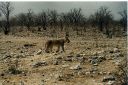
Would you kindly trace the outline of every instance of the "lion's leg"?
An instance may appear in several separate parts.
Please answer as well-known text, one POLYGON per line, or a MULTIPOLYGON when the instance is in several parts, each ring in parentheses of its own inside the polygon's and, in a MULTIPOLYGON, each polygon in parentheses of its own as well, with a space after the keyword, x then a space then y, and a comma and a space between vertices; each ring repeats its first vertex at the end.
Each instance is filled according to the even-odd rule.
POLYGON ((52 44, 49 49, 50 51, 51 52, 52 52, 53 46, 52 44))
POLYGON ((60 49, 60 45, 58 45, 56 53, 57 51, 58 53, 60 49))
POLYGON ((63 52, 65 52, 64 47, 64 43, 61 47, 63 52))
POLYGON ((45 52, 48 53, 49 53, 50 46, 49 43, 46 43, 45 48, 46 49, 45 52))
POLYGON ((49 47, 47 47, 45 51, 47 53, 49 53, 49 47))

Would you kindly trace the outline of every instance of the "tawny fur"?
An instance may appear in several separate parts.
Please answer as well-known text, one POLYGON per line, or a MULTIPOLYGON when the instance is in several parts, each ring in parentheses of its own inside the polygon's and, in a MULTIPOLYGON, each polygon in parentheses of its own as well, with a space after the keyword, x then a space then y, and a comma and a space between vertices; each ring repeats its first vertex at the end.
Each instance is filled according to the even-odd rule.
POLYGON ((63 53, 65 50, 64 49, 64 45, 65 43, 69 43, 71 41, 67 38, 69 37, 65 37, 65 39, 52 40, 48 40, 45 44, 45 52, 50 53, 48 52, 52 52, 53 46, 56 46, 58 48, 56 52, 59 52, 61 46, 63 53))

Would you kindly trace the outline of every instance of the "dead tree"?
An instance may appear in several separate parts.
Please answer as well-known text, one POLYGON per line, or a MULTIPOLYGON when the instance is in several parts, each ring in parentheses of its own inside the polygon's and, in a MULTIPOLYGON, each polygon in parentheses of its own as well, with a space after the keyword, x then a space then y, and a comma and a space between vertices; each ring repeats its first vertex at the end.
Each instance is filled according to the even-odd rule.
POLYGON ((1 2, 0 5, 0 10, 5 17, 6 21, 6 23, 4 24, 6 24, 4 28, 4 34, 7 35, 10 31, 10 21, 9 21, 10 19, 10 15, 13 10, 13 8, 10 2, 1 2))
POLYGON ((26 15, 26 25, 28 30, 30 30, 30 28, 33 24, 33 13, 31 9, 28 9, 28 13, 26 15))
POLYGON ((2 15, 0 11, 0 13, 0 18, 2 15))
POLYGON ((103 32, 104 27, 105 29, 105 33, 107 36, 108 38, 110 34, 109 35, 110 31, 110 24, 113 19, 113 17, 110 10, 109 11, 107 7, 100 7, 100 9, 94 14, 96 23, 100 31, 103 32))
POLYGON ((120 14, 122 18, 120 20, 121 25, 123 26, 123 31, 125 32, 127 29, 127 12, 128 11, 124 10, 121 12, 118 13, 120 14))
POLYGON ((30 10, 29 8, 27 13, 22 13, 16 16, 17 20, 17 24, 20 26, 21 26, 22 29, 24 27, 22 26, 26 26, 29 31, 30 31, 30 27, 35 25, 34 22, 34 15, 31 9, 30 10))
POLYGON ((46 11, 42 11, 39 15, 38 18, 40 22, 39 21, 40 24, 43 28, 45 31, 47 29, 48 17, 47 12, 46 11))
POLYGON ((22 13, 16 16, 17 20, 17 25, 21 26, 22 29, 24 25, 25 26, 27 19, 26 18, 26 14, 24 13, 22 13))
POLYGON ((70 21, 70 25, 71 23, 74 27, 74 30, 77 31, 77 35, 78 33, 78 26, 80 26, 80 24, 78 23, 80 23, 82 19, 84 19, 82 12, 80 8, 79 9, 75 9, 75 7, 73 10, 72 8, 68 14, 69 19, 70 21))
POLYGON ((110 9, 109 11, 107 7, 100 7, 100 8, 95 14, 97 22, 98 28, 99 26, 100 31, 103 31, 104 26, 106 25, 107 26, 108 25, 110 20, 112 20, 112 17, 113 19, 110 9))
POLYGON ((88 24, 92 27, 96 27, 96 21, 97 23, 96 18, 96 16, 92 14, 92 15, 89 16, 88 20, 88 24))
MULTIPOLYGON (((60 17, 61 19, 61 24, 67 26, 65 27, 69 27, 71 24, 69 19, 69 15, 66 13, 62 13, 60 17)), ((65 30, 67 30, 66 28, 65 30)))
POLYGON ((53 26, 55 28, 57 25, 58 18, 58 14, 56 10, 52 10, 48 12, 49 22, 52 28, 53 26))
MULTIPOLYGON (((0 31, 2 27, 2 21, 0 21, 0 31)), ((0 18, 2 15, 0 11, 0 13, 0 18)))
POLYGON ((63 20, 64 22, 63 18, 63 14, 60 14, 58 22, 60 26, 60 30, 62 31, 64 27, 64 23, 63 20))
POLYGON ((38 27, 38 31, 41 31, 41 21, 40 14, 39 14, 37 15, 36 15, 34 20, 35 22, 34 21, 35 25, 36 26, 38 27))

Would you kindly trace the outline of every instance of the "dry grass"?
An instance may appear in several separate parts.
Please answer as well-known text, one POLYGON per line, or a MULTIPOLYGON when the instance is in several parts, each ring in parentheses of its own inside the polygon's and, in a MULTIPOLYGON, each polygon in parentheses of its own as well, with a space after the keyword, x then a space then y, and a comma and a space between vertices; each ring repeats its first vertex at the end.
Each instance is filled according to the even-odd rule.
MULTIPOLYGON (((124 59, 127 51, 126 50, 126 38, 124 37, 115 37, 111 39, 105 38, 106 36, 101 33, 97 33, 87 29, 83 36, 77 36, 76 37, 75 32, 70 32, 70 37, 71 43, 65 45, 65 48, 66 52, 64 53, 47 53, 43 52, 39 55, 35 55, 35 54, 41 47, 44 51, 44 45, 47 39, 54 39, 51 37, 43 36, 43 34, 32 33, 28 32, 16 33, 20 36, 13 35, 5 36, 1 34, 0 39, 0 75, 1 73, 0 81, 0 85, 18 85, 21 83, 25 83, 22 85, 103 85, 102 80, 103 77, 108 73, 112 73, 116 71, 117 71, 117 66, 113 61, 108 59, 100 63, 97 67, 99 71, 105 72, 107 73, 101 74, 103 75, 97 73, 88 75, 85 75, 85 72, 90 69, 94 66, 87 61, 89 60, 85 60, 85 62, 81 64, 82 69, 80 71, 68 69, 72 66, 81 63, 78 61, 74 61, 76 60, 70 61, 65 61, 64 59, 69 55, 84 54, 84 59, 89 59, 89 57, 97 54, 106 55, 106 59, 112 56, 111 52, 110 54, 109 52, 115 48, 119 49, 121 54, 125 56, 123 57, 119 57, 120 59, 124 59), (19 74, 11 74, 7 72, 8 68, 12 65, 16 59, 18 61, 17 68, 20 72, 21 70, 23 72, 19 74), (48 65, 44 66, 40 66, 36 68, 33 67, 32 64, 41 61, 46 61, 48 65), (58 65, 54 65, 53 62, 56 58, 57 57, 62 57, 62 59, 60 59, 60 63, 58 65), (22 54, 20 53, 25 54, 24 58, 22 55, 20 58, 16 58, 14 54, 22 54), (24 44, 34 44, 37 46, 31 46, 27 48, 24 47, 24 44), (3 55, 4 56, 10 54, 13 56, 3 59, 3 55), (26 37, 22 36, 25 35, 26 37), (103 53, 106 52, 106 54, 103 53)), ((64 37, 64 32, 62 32, 60 37, 64 37)))

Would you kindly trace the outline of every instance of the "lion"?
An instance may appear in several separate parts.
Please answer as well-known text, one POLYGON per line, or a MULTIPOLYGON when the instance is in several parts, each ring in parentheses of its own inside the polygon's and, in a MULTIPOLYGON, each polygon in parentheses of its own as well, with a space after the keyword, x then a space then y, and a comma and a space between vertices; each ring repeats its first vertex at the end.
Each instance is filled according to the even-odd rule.
POLYGON ((58 48, 56 52, 59 52, 61 46, 63 52, 65 52, 64 48, 64 44, 67 43, 71 42, 70 41, 68 37, 69 36, 65 36, 65 39, 52 40, 48 40, 45 44, 45 52, 47 53, 52 52, 53 46, 56 46, 58 48))

